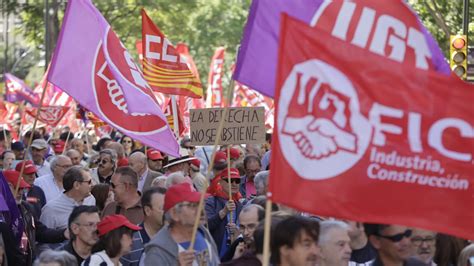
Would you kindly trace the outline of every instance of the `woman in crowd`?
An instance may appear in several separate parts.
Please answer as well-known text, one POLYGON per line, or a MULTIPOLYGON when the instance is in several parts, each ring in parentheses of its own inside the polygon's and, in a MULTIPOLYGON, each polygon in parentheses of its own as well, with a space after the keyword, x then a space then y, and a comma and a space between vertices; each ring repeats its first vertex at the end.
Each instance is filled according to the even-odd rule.
POLYGON ((109 215, 104 218, 97 226, 99 241, 92 249, 94 253, 81 264, 84 266, 90 266, 99 265, 116 266, 121 265, 119 261, 120 257, 130 252, 132 243, 132 236, 134 232, 140 230, 140 227, 133 224, 123 215, 109 215))
POLYGON ((120 140, 120 144, 122 144, 123 145, 126 157, 129 157, 133 150, 134 151, 136 149, 134 140, 128 136, 124 135, 123 135, 120 140))

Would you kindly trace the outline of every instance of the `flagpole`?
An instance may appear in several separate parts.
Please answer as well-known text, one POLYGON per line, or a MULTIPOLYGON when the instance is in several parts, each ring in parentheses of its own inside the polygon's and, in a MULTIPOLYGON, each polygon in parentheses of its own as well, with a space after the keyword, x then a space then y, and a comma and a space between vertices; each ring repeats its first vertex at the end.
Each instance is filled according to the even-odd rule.
POLYGON ((177 107, 176 96, 175 95, 171 95, 172 109, 173 114, 173 118, 174 124, 173 122, 174 132, 176 136, 176 139, 179 139, 179 127, 178 112, 177 107))
MULTIPOLYGON (((40 114, 44 99, 46 93, 47 85, 48 82, 46 80, 43 90, 38 107, 38 110, 35 115, 33 125, 26 148, 26 152, 28 152, 32 142, 36 128, 37 123, 39 115, 40 114)), ((22 179, 22 175, 24 171, 26 156, 25 156, 20 170, 20 174, 16 184, 15 189, 14 197, 16 198, 16 194, 17 195, 19 190, 20 182, 22 179)))
POLYGON ((66 151, 68 142, 69 140, 71 130, 71 128, 68 132, 66 140, 64 146, 62 153, 64 155, 66 151))
POLYGON ((10 150, 10 141, 8 141, 8 140, 5 127, 6 127, 6 125, 5 123, 2 127, 3 132, 4 140, 5 141, 7 150, 10 150))
MULTIPOLYGON (((230 145, 228 145, 227 148, 227 178, 229 194, 229 201, 232 200, 233 200, 232 195, 232 188, 230 172, 230 145)), ((233 212, 231 212, 229 213, 230 217, 230 221, 233 222, 233 212)), ((222 120, 224 120, 223 118, 222 120)))
POLYGON ((270 242, 271 226, 271 222, 272 202, 270 198, 272 193, 268 192, 267 191, 267 196, 265 210, 264 229, 263 258, 263 262, 262 266, 269 266, 270 252, 270 242))

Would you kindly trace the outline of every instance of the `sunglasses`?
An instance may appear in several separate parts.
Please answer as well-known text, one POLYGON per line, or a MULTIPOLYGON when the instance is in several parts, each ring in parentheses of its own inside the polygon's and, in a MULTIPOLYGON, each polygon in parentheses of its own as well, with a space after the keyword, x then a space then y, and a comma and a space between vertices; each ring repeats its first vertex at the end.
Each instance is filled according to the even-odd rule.
POLYGON ((77 182, 84 183, 88 183, 90 186, 92 183, 92 179, 85 181, 79 181, 77 182))
MULTIPOLYGON (((233 178, 229 179, 231 180, 231 183, 240 184, 241 180, 239 179, 233 178)), ((225 180, 223 181, 228 182, 228 178, 222 178, 222 180, 225 180)))
POLYGON ((412 234, 412 230, 409 229, 402 233, 390 236, 386 236, 378 234, 376 235, 378 236, 389 240, 396 243, 396 242, 400 242, 404 237, 409 238, 412 234))

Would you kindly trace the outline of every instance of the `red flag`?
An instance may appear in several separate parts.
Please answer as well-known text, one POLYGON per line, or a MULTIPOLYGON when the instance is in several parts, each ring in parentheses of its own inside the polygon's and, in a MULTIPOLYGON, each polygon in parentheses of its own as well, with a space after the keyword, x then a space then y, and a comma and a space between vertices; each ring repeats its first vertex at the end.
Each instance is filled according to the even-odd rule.
POLYGON ((7 101, 15 103, 19 101, 24 100, 34 105, 39 105, 40 96, 24 83, 24 81, 13 75, 9 73, 5 73, 4 78, 5 76, 5 83, 6 87, 5 94, 5 98, 7 101))
POLYGON ((0 101, 0 124, 2 124, 7 125, 9 130, 11 130, 11 124, 12 124, 14 120, 14 116, 18 109, 18 105, 8 102, 4 101, 0 101))
POLYGON ((144 76, 153 90, 164 93, 169 94, 185 95, 190 97, 201 98, 203 94, 202 86, 198 78, 195 77, 189 68, 184 57, 180 55, 176 49, 148 16, 142 8, 142 43, 144 76))
POLYGON ((232 106, 235 107, 265 107, 265 126, 268 131, 272 131, 274 124, 274 106, 273 99, 263 95, 256 91, 236 81, 234 89, 234 94, 232 106))
POLYGON ((469 239, 474 238, 473 186, 474 116, 474 87, 457 79, 431 71, 417 69, 407 63, 397 63, 363 49, 351 46, 321 30, 309 27, 284 15, 281 36, 276 100, 277 110, 269 188, 275 201, 310 213, 359 221, 412 226, 450 234, 469 239))
MULTIPOLYGON (((167 117, 167 121, 170 127, 173 131, 174 132, 175 125, 174 122, 174 115, 173 111, 171 98, 168 98, 163 106, 163 112, 166 117, 167 117)), ((184 133, 186 129, 183 118, 182 114, 180 111, 180 107, 177 102, 178 119, 179 129, 178 131, 180 136, 184 133)))
POLYGON ((200 79, 197 67, 196 66, 192 57, 189 52, 189 47, 184 43, 178 43, 176 47, 176 51, 184 58, 186 63, 187 63, 188 67, 199 82, 201 82, 200 79))
MULTIPOLYGON (((64 106, 42 106, 39 115, 38 120, 44 123, 53 127, 56 127, 61 120, 66 114, 69 111, 70 107, 64 106)), ((26 113, 33 117, 35 117, 37 113, 38 108, 26 107, 25 110, 26 113)))
POLYGON ((222 47, 217 48, 211 61, 208 82, 206 105, 208 107, 224 107, 223 95, 222 80, 224 61, 225 48, 222 47))

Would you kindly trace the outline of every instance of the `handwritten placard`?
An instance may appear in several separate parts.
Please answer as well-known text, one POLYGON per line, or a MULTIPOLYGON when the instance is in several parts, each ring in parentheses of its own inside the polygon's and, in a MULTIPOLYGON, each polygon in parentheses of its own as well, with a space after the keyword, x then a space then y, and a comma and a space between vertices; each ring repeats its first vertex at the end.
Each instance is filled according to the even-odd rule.
MULTIPOLYGON (((259 144, 265 142, 264 107, 230 107, 224 119, 223 129, 219 137, 218 145, 237 144, 259 144)), ((190 109, 190 116, 191 138, 191 145, 214 145, 217 135, 218 128, 220 123, 223 118, 225 108, 208 108, 206 109, 190 109)))

